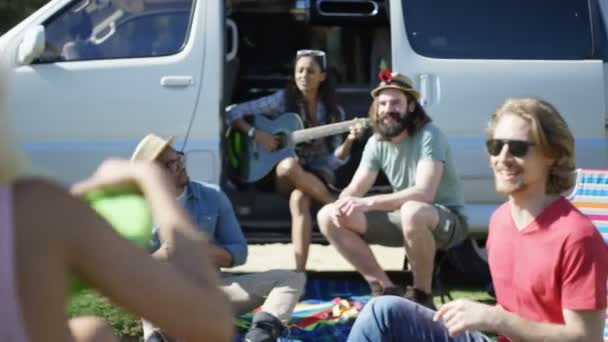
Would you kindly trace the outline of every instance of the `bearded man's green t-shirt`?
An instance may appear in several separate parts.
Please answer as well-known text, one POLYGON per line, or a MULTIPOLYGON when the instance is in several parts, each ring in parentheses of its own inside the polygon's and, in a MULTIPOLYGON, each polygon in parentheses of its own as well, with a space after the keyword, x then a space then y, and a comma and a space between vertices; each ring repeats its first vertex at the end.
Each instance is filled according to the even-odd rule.
POLYGON ((383 140, 378 134, 374 134, 368 141, 364 149, 360 166, 372 171, 383 171, 395 192, 414 186, 415 182, 418 163, 423 160, 443 161, 443 170, 440 182, 435 197, 434 203, 440 204, 453 210, 464 217, 464 198, 461 183, 456 171, 451 152, 446 137, 437 126, 430 121, 420 129, 412 136, 408 137, 399 143, 383 140))

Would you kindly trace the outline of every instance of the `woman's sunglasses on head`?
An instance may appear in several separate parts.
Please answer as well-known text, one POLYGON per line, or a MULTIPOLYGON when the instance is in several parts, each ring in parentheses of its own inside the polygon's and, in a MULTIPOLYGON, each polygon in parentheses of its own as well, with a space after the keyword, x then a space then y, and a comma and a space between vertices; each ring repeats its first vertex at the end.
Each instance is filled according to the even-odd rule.
POLYGON ((534 143, 527 141, 521 140, 499 139, 490 139, 486 141, 486 148, 489 154, 493 156, 496 156, 500 154, 504 146, 507 145, 509 153, 515 157, 519 157, 520 158, 526 156, 529 151, 530 146, 534 146, 534 143))
POLYGON ((326 54, 325 52, 321 50, 309 49, 300 49, 302 50, 298 50, 296 54, 296 58, 298 58, 304 56, 313 56, 321 58, 323 70, 327 69, 326 68, 326 54))

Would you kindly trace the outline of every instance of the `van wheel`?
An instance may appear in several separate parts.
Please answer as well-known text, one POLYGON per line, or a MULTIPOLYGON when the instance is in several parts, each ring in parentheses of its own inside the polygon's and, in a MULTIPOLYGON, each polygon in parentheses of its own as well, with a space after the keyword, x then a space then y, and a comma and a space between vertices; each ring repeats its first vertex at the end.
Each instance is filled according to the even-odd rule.
POLYGON ((462 283, 476 285, 488 286, 491 282, 491 278, 488 263, 487 252, 485 246, 486 239, 473 239, 471 238, 464 241, 460 244, 451 248, 447 253, 447 261, 448 265, 442 269, 448 274, 444 274, 448 279, 452 280, 456 283, 462 283))

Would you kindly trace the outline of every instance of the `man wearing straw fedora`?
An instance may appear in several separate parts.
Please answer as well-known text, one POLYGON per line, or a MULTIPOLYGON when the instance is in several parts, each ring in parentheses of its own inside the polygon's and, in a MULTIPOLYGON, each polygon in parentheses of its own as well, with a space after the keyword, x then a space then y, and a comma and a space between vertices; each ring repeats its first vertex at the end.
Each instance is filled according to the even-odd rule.
POLYGON ((317 213, 320 230, 337 249, 362 275, 369 283, 373 295, 402 295, 422 305, 435 309, 431 292, 434 257, 437 249, 446 249, 463 240, 467 233, 466 219, 463 214, 464 200, 460 183, 445 135, 435 126, 418 101, 419 93, 413 88, 411 80, 404 75, 385 70, 379 73, 380 83, 371 93, 373 100, 369 113, 372 126, 375 133, 366 144, 360 164, 351 182, 342 192, 337 202, 325 206, 317 213), (403 288, 394 284, 380 267, 370 248, 369 243, 391 246, 404 246, 411 266, 414 278, 413 287, 403 288), (380 171, 384 172, 393 189, 393 193, 364 197, 374 183, 380 171))
MULTIPOLYGON (((174 194, 177 200, 191 215, 198 228, 206 234, 210 240, 210 257, 218 269, 222 267, 230 267, 243 264, 247 257, 247 244, 230 202, 226 195, 213 185, 190 180, 185 168, 185 157, 183 152, 175 150, 171 145, 173 138, 164 139, 154 134, 149 134, 138 143, 131 159, 156 161, 166 169, 173 179, 175 185, 174 194)), ((305 281, 305 274, 284 270, 274 270, 270 271, 236 276, 224 275, 221 288, 233 305, 236 314, 242 314, 250 311, 261 305, 263 309, 254 315, 251 328, 245 336, 245 341, 255 342, 260 341, 275 341, 280 335, 290 318, 294 308, 304 289, 305 281)), ((145 341, 163 341, 162 334, 148 322, 144 321, 144 333, 145 341)), ((162 244, 155 229, 152 243, 154 251, 162 244)))

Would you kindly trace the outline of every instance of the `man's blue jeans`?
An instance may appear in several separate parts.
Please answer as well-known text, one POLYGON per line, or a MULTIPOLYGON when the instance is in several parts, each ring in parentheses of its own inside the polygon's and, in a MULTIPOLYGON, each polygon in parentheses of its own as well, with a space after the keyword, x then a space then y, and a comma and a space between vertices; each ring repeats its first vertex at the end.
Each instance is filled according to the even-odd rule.
POLYGON ((368 341, 372 342, 391 342, 395 341, 414 342, 418 341, 429 342, 488 342, 492 340, 478 332, 465 332, 454 338, 450 337, 446 328, 441 324, 432 320, 434 311, 428 309, 404 298, 395 296, 382 296, 373 299, 367 304, 356 320, 347 341, 352 342, 368 341))

